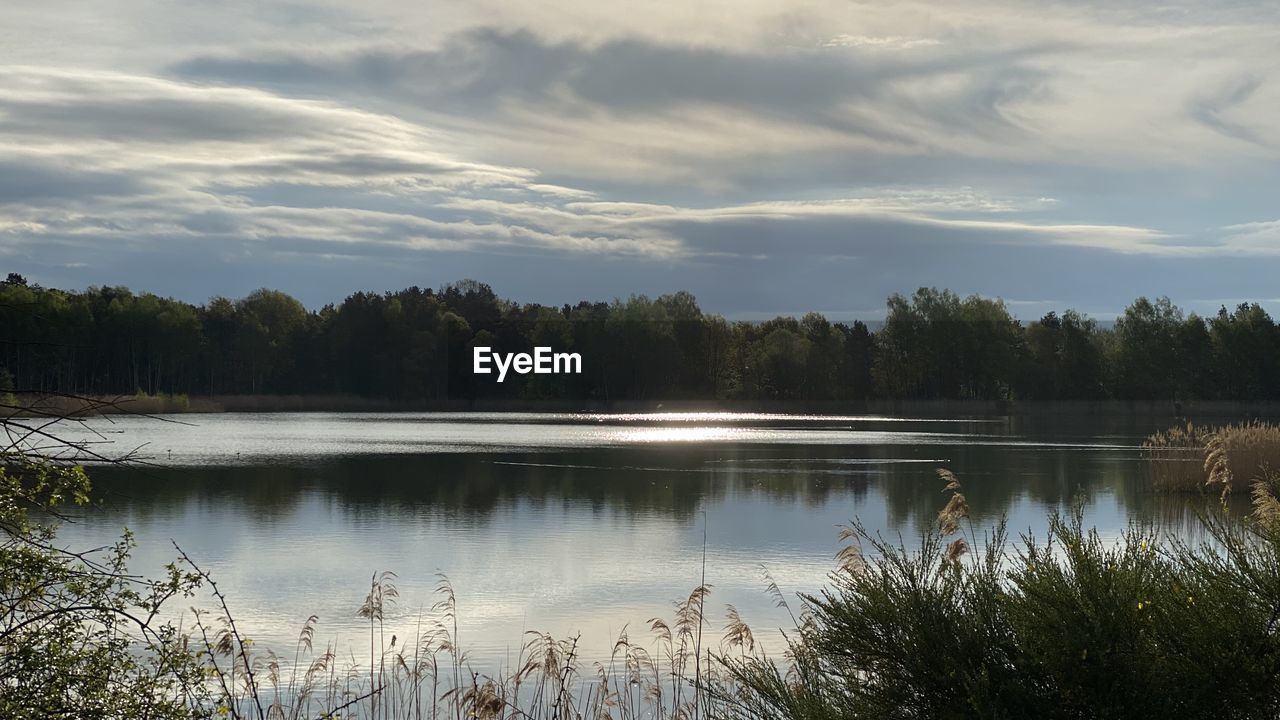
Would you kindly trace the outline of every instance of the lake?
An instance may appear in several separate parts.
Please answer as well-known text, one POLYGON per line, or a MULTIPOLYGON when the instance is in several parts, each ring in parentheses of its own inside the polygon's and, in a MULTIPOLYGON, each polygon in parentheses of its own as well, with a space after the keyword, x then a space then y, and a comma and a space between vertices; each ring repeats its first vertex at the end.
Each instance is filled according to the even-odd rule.
POLYGON ((368 645, 368 625, 356 615, 375 571, 393 570, 400 597, 387 614, 387 635, 411 636, 434 601, 439 572, 447 575, 457 594, 460 640, 478 671, 493 670, 513 659, 528 629, 581 636, 584 660, 604 660, 620 630, 643 636, 650 617, 670 618, 673 604, 699 584, 705 564, 711 632, 718 636, 727 603, 735 606, 763 642, 778 647, 777 629, 791 623, 765 591, 764 568, 788 596, 821 589, 838 548, 837 526, 855 518, 889 538, 914 546, 946 500, 935 469, 946 466, 961 477, 979 533, 1005 516, 1012 532, 1044 532, 1047 513, 1081 503, 1088 522, 1112 538, 1134 521, 1151 522, 1177 534, 1192 532, 1193 518, 1182 499, 1154 496, 1144 488, 1139 444, 1170 419, 1106 418, 932 418, 734 414, 730 413, 623 415, 460 413, 368 414, 186 414, 164 419, 118 416, 87 421, 103 453, 136 451, 148 466, 90 468, 100 505, 80 512, 59 536, 71 548, 107 544, 126 526, 137 535, 134 569, 152 574, 174 557, 171 538, 218 580, 243 631, 261 645, 291 654, 297 631, 310 614, 320 616, 316 644, 368 645))

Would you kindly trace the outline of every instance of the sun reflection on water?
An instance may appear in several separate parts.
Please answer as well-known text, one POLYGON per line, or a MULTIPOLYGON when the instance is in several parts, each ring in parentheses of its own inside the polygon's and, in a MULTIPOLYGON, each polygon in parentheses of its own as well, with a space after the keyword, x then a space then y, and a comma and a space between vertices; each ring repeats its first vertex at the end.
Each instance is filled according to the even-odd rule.
POLYGON ((725 441, 739 439, 753 431, 748 428, 717 426, 695 426, 693 427, 648 427, 620 430, 618 439, 623 442, 640 443, 669 443, 692 442, 725 441))

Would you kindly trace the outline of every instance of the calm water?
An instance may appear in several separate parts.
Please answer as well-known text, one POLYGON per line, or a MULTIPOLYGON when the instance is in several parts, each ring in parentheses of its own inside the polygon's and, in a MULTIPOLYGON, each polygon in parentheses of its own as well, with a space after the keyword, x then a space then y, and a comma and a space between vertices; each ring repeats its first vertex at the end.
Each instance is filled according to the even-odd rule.
POLYGON ((1107 535, 1117 535, 1134 519, 1186 533, 1191 521, 1181 502, 1143 491, 1138 443, 1167 420, 1011 420, 743 415, 305 414, 175 416, 174 422, 137 418, 91 421, 107 453, 137 450, 157 465, 140 469, 98 468, 92 472, 102 505, 84 512, 61 535, 69 546, 103 545, 128 526, 138 537, 135 569, 154 572, 173 557, 171 538, 220 580, 243 631, 271 648, 290 649, 298 627, 312 613, 321 617, 317 639, 356 644, 367 629, 355 615, 375 570, 397 573, 400 603, 388 613, 388 632, 413 637, 418 619, 432 605, 437 571, 447 574, 458 595, 461 639, 478 669, 492 668, 515 654, 526 629, 581 636, 588 660, 603 657, 626 624, 635 635, 650 617, 670 617, 673 602, 699 584, 705 529, 709 613, 719 627, 725 604, 733 603, 764 640, 787 619, 764 592, 763 566, 788 594, 819 590, 838 550, 836 526, 858 516, 871 529, 913 544, 944 502, 934 469, 947 466, 960 476, 979 528, 1007 516, 1012 531, 1043 531, 1046 512, 1083 502, 1087 519, 1107 535))

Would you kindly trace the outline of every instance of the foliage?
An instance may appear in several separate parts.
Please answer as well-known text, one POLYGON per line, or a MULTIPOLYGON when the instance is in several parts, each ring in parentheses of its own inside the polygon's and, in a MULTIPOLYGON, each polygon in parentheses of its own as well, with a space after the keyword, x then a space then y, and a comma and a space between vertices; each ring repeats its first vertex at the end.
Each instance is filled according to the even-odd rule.
POLYGON ((1135 527, 1114 543, 1083 527, 1080 513, 1052 518, 1047 540, 1025 537, 1014 552, 999 528, 978 555, 965 555, 943 536, 958 523, 944 511, 939 531, 927 534, 919 551, 909 552, 854 525, 849 538, 870 548, 875 559, 843 566, 823 593, 807 598, 809 616, 791 642, 788 669, 757 658, 727 661, 737 687, 720 691, 741 718, 1275 718, 1280 715, 1280 508, 1273 483, 1257 485, 1255 517, 1245 523, 1221 515, 1204 518, 1208 539, 1194 546, 1171 540, 1161 544, 1151 531, 1135 527))
POLYGON ((909 301, 900 295, 890 296, 884 328, 877 335, 880 356, 874 370, 881 392, 891 397, 959 399, 963 398, 1004 399, 1010 396, 1023 342, 1022 329, 1009 314, 1002 301, 971 296, 962 300, 949 291, 921 287, 909 301))
POLYGON ((864 322, 833 323, 818 313, 758 322, 732 321, 704 312, 689 292, 555 307, 506 301, 481 282, 465 281, 435 290, 415 287, 381 294, 360 292, 311 313, 285 293, 263 289, 238 300, 217 297, 200 306, 116 287, 96 287, 80 292, 42 288, 14 275, 0 284, 0 393, 6 373, 18 392, 118 395, 348 394, 410 403, 479 398, 594 400, 772 400, 808 403, 876 399, 1093 400, 1280 399, 1280 329, 1258 305, 1243 305, 1207 321, 1184 313, 1166 299, 1136 299, 1109 330, 1071 309, 1021 324, 1001 301, 928 288, 888 298, 884 325, 875 331, 864 322), (502 353, 526 352, 538 344, 584 356, 582 376, 511 376, 501 385, 471 374, 471 349, 482 344, 502 353))
MULTIPOLYGON (((100 462, 122 462, 128 458, 108 458, 95 453, 92 443, 64 441, 58 427, 72 420, 28 405, 25 417, 0 418, 0 428, 10 442, 0 450, 0 718, 60 718, 145 719, 231 717, 280 718, 282 692, 276 667, 250 655, 251 640, 239 634, 227 603, 213 579, 183 553, 156 579, 130 573, 127 562, 134 544, 129 531, 109 547, 78 551, 62 546, 55 531, 69 509, 89 504, 90 481, 83 468, 61 459, 68 456, 97 458, 100 462), (194 603, 214 601, 217 611, 199 610, 190 618, 198 634, 182 628, 183 612, 174 605, 190 599, 194 603), (199 596, 206 587, 213 598, 199 596)), ((334 711, 365 702, 382 690, 381 686, 360 696, 340 691, 307 705, 311 712, 290 717, 332 717, 334 711)))
POLYGON ((127 533, 114 546, 90 552, 73 552, 57 546, 53 524, 37 518, 57 513, 64 506, 86 504, 90 485, 83 469, 9 448, 0 467, 0 659, 0 716, 11 718, 151 718, 188 717, 205 676, 173 623, 159 619, 160 610, 169 600, 190 594, 198 584, 196 578, 171 564, 165 577, 149 580, 128 574, 127 559, 133 542, 127 533))

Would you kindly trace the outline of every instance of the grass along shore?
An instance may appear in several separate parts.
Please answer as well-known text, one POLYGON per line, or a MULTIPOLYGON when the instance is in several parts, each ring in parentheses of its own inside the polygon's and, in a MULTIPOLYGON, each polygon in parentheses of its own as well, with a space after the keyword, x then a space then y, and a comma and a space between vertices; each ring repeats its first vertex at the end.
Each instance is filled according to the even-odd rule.
POLYGON ((1277 485, 1280 481, 1280 424, 1256 420, 1215 426, 1187 422, 1153 434, 1143 443, 1144 469, 1154 489, 1161 492, 1203 492, 1214 491, 1227 495, 1234 487, 1246 489, 1277 485))

